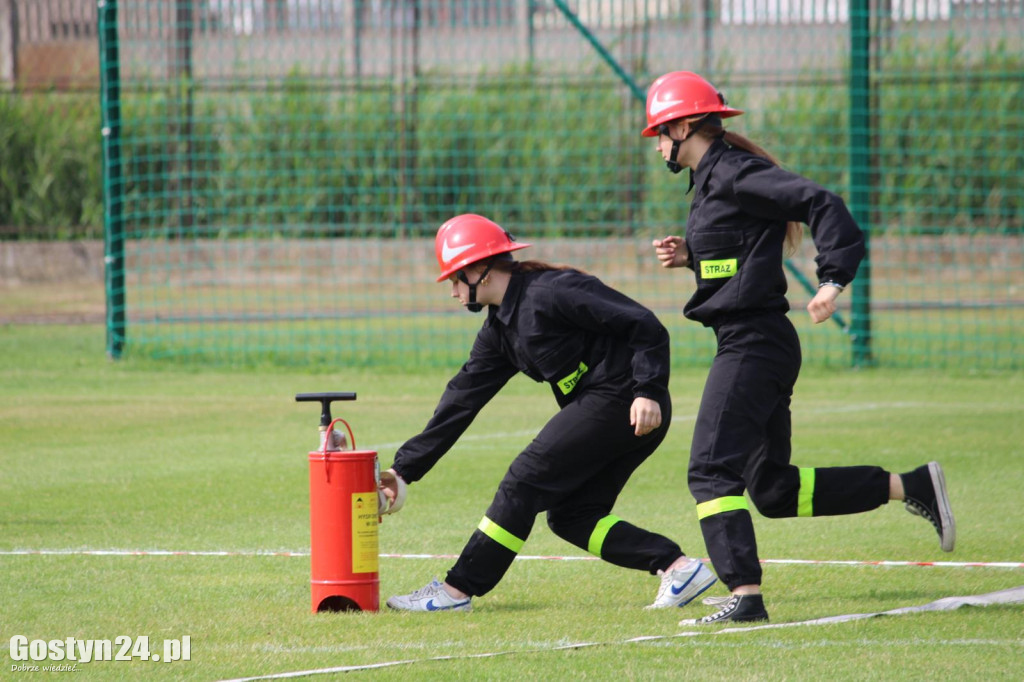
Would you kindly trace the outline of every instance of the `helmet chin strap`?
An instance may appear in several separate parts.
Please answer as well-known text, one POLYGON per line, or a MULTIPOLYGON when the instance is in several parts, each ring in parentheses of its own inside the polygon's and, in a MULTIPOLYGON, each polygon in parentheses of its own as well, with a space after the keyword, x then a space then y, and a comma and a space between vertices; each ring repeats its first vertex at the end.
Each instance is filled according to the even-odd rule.
MULTIPOLYGON (((669 158, 666 164, 668 168, 673 174, 677 174, 683 170, 684 166, 678 162, 678 154, 680 145, 691 137, 701 129, 701 127, 714 117, 711 113, 701 118, 688 132, 682 139, 677 139, 672 137, 666 132, 664 133, 673 143, 669 158)), ((692 170, 691 170, 691 189, 693 185, 692 170)))
POLYGON ((677 140, 671 137, 673 144, 670 154, 669 159, 666 163, 667 167, 673 174, 677 174, 682 171, 683 167, 677 160, 680 145, 683 140, 677 140))
POLYGON ((493 259, 487 266, 475 284, 469 282, 464 270, 458 271, 457 275, 458 279, 467 285, 469 289, 469 301, 466 306, 467 310, 474 313, 479 313, 483 308, 483 304, 476 301, 477 286, 486 278, 494 264, 493 259))

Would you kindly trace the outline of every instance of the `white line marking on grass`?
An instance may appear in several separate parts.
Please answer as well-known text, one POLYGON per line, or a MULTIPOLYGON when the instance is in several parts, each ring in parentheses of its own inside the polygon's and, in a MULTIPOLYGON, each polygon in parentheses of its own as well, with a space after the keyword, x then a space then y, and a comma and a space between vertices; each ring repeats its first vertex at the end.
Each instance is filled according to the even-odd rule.
POLYGON ((794 559, 765 559, 760 562, 766 564, 776 564, 797 565, 802 564, 839 566, 843 565, 858 566, 897 566, 966 568, 973 567, 1002 568, 1024 568, 1024 562, 979 562, 963 561, 959 562, 943 561, 934 561, 930 562, 920 561, 870 560, 816 560, 794 559))
MULTIPOLYGON (((113 549, 17 549, 13 550, 0 550, 0 556, 153 556, 157 557, 172 556, 207 557, 295 557, 302 558, 311 556, 308 551, 232 550, 151 550, 113 549)), ((986 568, 1004 568, 1019 569, 1024 568, 1024 562, 944 561, 849 560, 779 559, 760 559, 761 564, 796 565, 866 566, 903 567, 986 568)), ((518 555, 515 561, 601 561, 595 556, 586 556, 518 555)), ((425 560, 457 559, 459 555, 451 554, 413 554, 381 553, 379 558, 425 560)), ((708 559, 702 558, 707 564, 708 559)))
POLYGON ((91 549, 25 550, 0 550, 0 556, 38 555, 45 556, 182 556, 254 557, 259 556, 294 557, 309 557, 310 553, 306 551, 296 551, 234 550, 200 550, 196 551, 180 550, 133 550, 117 549, 95 550, 91 549))
MULTIPOLYGON (((764 648, 790 650, 798 650, 834 647, 847 647, 855 645, 867 648, 896 648, 930 646, 956 646, 971 648, 983 646, 996 647, 1024 647, 1024 639, 944 639, 915 637, 898 639, 897 638, 875 639, 860 638, 854 639, 817 639, 809 641, 789 642, 785 641, 759 642, 757 647, 764 648)), ((665 641, 653 642, 652 646, 658 647, 699 646, 706 646, 708 642, 691 640, 686 642, 665 641)), ((727 642, 723 640, 712 644, 717 648, 726 648, 746 649, 750 644, 742 641, 727 642)))
MULTIPOLYGON (((870 639, 866 638, 848 639, 820 639, 794 642, 780 641, 758 643, 759 647, 788 650, 825 648, 830 647, 848 647, 853 644, 867 648, 893 648, 931 646, 957 646, 971 648, 984 646, 993 647, 1024 647, 1024 639, 988 639, 970 638, 948 639, 915 637, 898 639, 870 639)), ((372 645, 346 646, 342 645, 328 646, 282 646, 270 644, 257 644, 252 647, 256 651, 274 654, 342 654, 379 649, 372 645)), ((669 641, 660 636, 644 636, 632 638, 631 643, 649 644, 655 647, 702 646, 707 644, 706 640, 699 642, 692 640, 683 642, 669 641)), ((569 644, 563 639, 556 642, 538 642, 530 640, 497 642, 501 646, 522 645, 521 651, 549 651, 569 644)), ((446 642, 388 644, 388 649, 405 650, 421 650, 431 648, 459 648, 464 646, 464 642, 446 641, 446 642)), ((716 648, 746 648, 750 644, 738 641, 729 642, 723 641, 713 643, 716 648)))
MULTIPOLYGON (((343 672, 352 672, 428 662, 480 659, 519 654, 542 653, 599 646, 619 646, 624 644, 653 642, 685 637, 713 636, 762 631, 792 627, 822 625, 847 622, 888 615, 900 615, 933 611, 950 611, 966 606, 983 606, 997 604, 1024 604, 1024 585, 1006 590, 974 596, 944 598, 920 606, 906 607, 880 612, 842 615, 788 623, 777 623, 719 630, 705 630, 687 631, 671 635, 659 635, 641 636, 617 641, 572 643, 558 646, 473 654, 440 656, 415 659, 396 660, 370 664, 343 666, 287 672, 233 679, 222 682, 254 682, 260 680, 285 679, 343 672)), ((1012 640, 1015 644, 1021 640, 1012 640)))

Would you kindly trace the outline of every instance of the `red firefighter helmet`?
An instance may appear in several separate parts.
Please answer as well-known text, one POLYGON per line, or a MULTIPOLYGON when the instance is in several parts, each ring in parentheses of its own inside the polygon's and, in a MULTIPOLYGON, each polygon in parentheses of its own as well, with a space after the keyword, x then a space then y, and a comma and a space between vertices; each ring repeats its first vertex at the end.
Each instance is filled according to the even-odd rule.
POLYGON ((435 250, 441 273, 436 281, 441 282, 468 265, 498 254, 508 253, 531 246, 527 243, 517 243, 507 231, 492 221, 482 216, 473 214, 462 214, 447 221, 438 230, 435 241, 435 250))
POLYGON ((678 119, 714 113, 724 118, 740 115, 744 112, 727 106, 724 96, 709 82, 697 74, 685 71, 675 71, 664 74, 652 83, 648 90, 646 107, 647 127, 641 132, 644 137, 657 137, 659 125, 678 119))

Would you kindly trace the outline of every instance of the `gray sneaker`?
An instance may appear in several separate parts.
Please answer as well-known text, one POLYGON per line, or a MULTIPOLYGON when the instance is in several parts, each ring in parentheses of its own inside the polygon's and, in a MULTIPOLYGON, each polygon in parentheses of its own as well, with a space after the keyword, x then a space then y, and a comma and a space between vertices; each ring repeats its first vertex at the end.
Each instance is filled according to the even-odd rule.
POLYGON ((934 461, 900 476, 903 483, 905 508, 912 514, 922 517, 932 524, 939 536, 941 549, 946 552, 954 551, 956 535, 955 522, 948 496, 943 471, 939 463, 934 461))
POLYGON ((461 600, 456 599, 448 594, 441 583, 435 578, 430 584, 407 595, 390 597, 386 603, 389 608, 397 610, 412 611, 471 611, 471 597, 461 600))
POLYGON ((713 585, 717 580, 713 573, 698 559, 692 559, 682 567, 671 571, 658 571, 661 581, 655 601, 645 609, 656 609, 685 606, 713 585))

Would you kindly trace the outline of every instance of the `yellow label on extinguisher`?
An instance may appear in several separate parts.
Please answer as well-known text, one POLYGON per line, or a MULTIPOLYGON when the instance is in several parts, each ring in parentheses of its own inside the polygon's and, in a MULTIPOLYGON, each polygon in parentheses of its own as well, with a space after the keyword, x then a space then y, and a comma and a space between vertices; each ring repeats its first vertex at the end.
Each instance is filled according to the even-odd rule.
POLYGON ((378 573, 379 557, 377 493, 373 492, 352 493, 352 573, 378 573))

